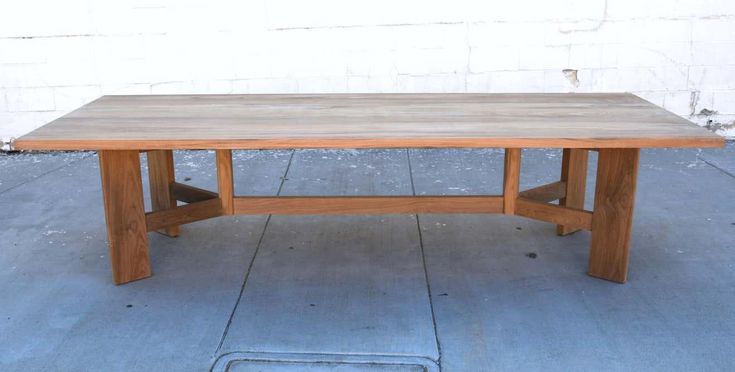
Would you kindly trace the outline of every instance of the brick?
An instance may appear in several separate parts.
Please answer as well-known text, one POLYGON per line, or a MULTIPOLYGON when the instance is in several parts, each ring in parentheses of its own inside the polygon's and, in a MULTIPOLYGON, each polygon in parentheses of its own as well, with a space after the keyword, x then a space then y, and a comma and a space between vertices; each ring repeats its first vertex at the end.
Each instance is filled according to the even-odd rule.
POLYGON ((39 39, 0 39, 0 64, 24 64, 41 63, 46 62, 47 58, 46 52, 44 48, 45 43, 39 39))
POLYGON ((572 45, 569 50, 569 58, 568 67, 579 70, 582 69, 593 69, 607 67, 605 63, 603 63, 603 46, 598 44, 590 44, 588 45, 572 45))
POLYGON ((344 93, 348 91, 348 86, 347 77, 339 77, 322 76, 318 77, 308 77, 295 79, 299 93, 344 93))
POLYGON ((422 92, 464 92, 464 76, 460 74, 448 73, 450 74, 436 74, 423 76, 399 75, 396 82, 396 91, 405 93, 422 92))
POLYGON ((456 48, 454 49, 421 49, 401 50, 394 52, 394 65, 399 74, 430 74, 453 73, 461 72, 466 70, 468 48, 456 48))
POLYGON ((53 88, 55 108, 58 110, 72 110, 78 108, 87 103, 101 96, 101 90, 99 86, 75 86, 73 87, 57 87, 53 88))
POLYGON ((277 78, 273 79, 259 79, 237 80, 232 80, 233 92, 244 93, 297 93, 299 88, 295 80, 291 78, 277 78))
POLYGON ((351 76, 347 77, 347 88, 349 92, 358 93, 373 92, 380 93, 397 92, 397 76, 387 76, 383 75, 381 76, 351 76))
POLYGON ((498 71, 509 71, 519 70, 520 62, 519 48, 509 45, 507 46, 499 46, 477 47, 472 49, 469 55, 469 61, 470 71, 475 72, 498 71))
POLYGON ((731 41, 732 42, 703 42, 692 44, 690 48, 691 52, 691 64, 702 66, 735 65, 735 53, 731 52, 735 50, 735 42, 731 41))
POLYGON ((712 108, 722 114, 735 115, 735 91, 718 91, 713 93, 713 103, 712 108))
MULTIPOLYGON (((732 17, 724 19, 710 19, 698 20, 692 23, 692 29, 691 40, 693 43, 708 42, 735 42, 735 20, 732 17)), ((735 10, 731 9, 731 14, 735 12, 735 10)))
POLYGON ((689 68, 689 80, 698 87, 715 90, 731 90, 735 89, 735 68, 732 66, 693 66, 689 68))
POLYGON ((50 111, 55 110, 55 104, 53 90, 52 88, 8 88, 0 90, 4 93, 6 105, 6 109, 8 112, 37 111, 50 111))
POLYGON ((519 69, 524 70, 551 69, 557 69, 559 70, 569 68, 569 59, 570 47, 568 46, 549 47, 543 46, 523 46, 519 48, 519 69))
POLYGON ((489 73, 490 79, 489 89, 488 92, 542 92, 544 89, 545 71, 541 70, 534 71, 502 71, 489 73))

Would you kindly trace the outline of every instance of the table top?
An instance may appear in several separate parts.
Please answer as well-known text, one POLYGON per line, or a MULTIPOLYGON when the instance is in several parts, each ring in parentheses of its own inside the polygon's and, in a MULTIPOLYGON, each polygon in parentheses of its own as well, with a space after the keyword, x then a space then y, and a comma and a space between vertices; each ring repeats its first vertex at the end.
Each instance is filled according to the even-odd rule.
POLYGON ((429 148, 464 147, 560 147, 573 148, 716 147, 725 144, 722 138, 680 117, 629 93, 481 94, 308 94, 104 96, 18 139, 14 145, 18 149, 69 150, 221 149, 328 148, 395 148, 406 147, 429 148))

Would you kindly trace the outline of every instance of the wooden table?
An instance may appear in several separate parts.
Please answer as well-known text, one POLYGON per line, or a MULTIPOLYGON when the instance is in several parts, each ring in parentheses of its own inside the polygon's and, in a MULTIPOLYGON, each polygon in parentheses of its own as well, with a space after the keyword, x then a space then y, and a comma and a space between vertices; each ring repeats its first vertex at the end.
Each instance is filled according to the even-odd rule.
POLYGON ((303 94, 295 95, 223 95, 105 96, 16 140, 15 148, 29 150, 98 150, 113 277, 117 285, 151 276, 147 232, 158 231, 173 237, 179 235, 179 225, 224 215, 241 214, 329 214, 500 213, 523 216, 556 224, 560 236, 580 230, 592 231, 588 275, 621 283, 626 281, 635 189, 640 149, 650 147, 722 147, 725 140, 632 94, 303 94), (412 196, 245 197, 233 195, 232 149, 333 148, 506 148, 503 195, 461 196, 412 196), (182 149, 216 149, 218 192, 213 192, 178 183, 175 179, 172 151, 182 149), (518 190, 522 148, 563 148, 560 181, 523 191, 518 190), (585 184, 589 151, 599 151, 594 206, 593 211, 584 210, 585 184), (141 151, 147 152, 152 211, 145 212, 139 155, 141 151))

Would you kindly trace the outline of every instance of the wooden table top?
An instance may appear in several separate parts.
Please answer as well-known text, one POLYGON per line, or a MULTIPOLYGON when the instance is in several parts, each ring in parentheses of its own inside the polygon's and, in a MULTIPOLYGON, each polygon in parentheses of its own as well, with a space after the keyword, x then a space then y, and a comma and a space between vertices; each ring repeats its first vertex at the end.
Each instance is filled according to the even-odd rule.
POLYGON ((559 147, 574 148, 717 147, 725 144, 722 138, 682 118, 631 94, 623 93, 567 94, 312 94, 104 96, 18 139, 14 144, 17 149, 68 150, 157 149, 263 149, 286 148, 517 147, 559 147))

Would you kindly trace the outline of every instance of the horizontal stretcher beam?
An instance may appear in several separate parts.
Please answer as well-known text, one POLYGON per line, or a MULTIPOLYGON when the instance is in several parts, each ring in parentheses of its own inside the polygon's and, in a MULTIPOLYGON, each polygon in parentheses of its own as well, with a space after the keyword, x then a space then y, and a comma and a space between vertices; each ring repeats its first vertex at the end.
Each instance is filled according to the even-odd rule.
MULTIPOLYGON (((271 214, 294 215, 317 214, 455 214, 461 213, 474 214, 504 213, 504 197, 499 195, 484 195, 482 196, 239 196, 232 199, 234 207, 233 214, 271 214)), ((515 200, 516 207, 513 214, 556 224, 571 226, 578 229, 590 230, 592 212, 547 203, 562 198, 566 192, 566 182, 555 182, 521 192, 515 200)), ((189 204, 146 214, 147 231, 154 231, 170 226, 175 226, 229 214, 222 208, 223 202, 217 193, 188 185, 174 182, 170 186, 175 199, 189 204)))
POLYGON ((147 232, 156 231, 166 227, 180 225, 221 216, 223 215, 220 199, 216 198, 197 202, 164 210, 146 213, 146 222, 147 232))
POLYGON ((560 181, 544 185, 531 189, 520 192, 518 196, 542 202, 549 202, 561 199, 566 196, 566 189, 567 185, 566 182, 560 181))
POLYGON ((520 216, 552 223, 559 225, 565 225, 576 229, 591 230, 592 224, 592 212, 589 211, 556 205, 520 197, 516 201, 516 207, 515 214, 520 216))
POLYGON ((502 196, 335 196, 311 196, 307 197, 299 196, 280 196, 276 197, 234 197, 234 214, 404 214, 427 213, 502 213, 502 196))

